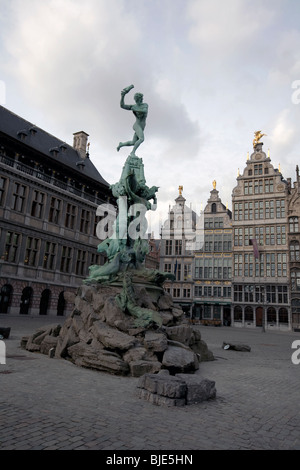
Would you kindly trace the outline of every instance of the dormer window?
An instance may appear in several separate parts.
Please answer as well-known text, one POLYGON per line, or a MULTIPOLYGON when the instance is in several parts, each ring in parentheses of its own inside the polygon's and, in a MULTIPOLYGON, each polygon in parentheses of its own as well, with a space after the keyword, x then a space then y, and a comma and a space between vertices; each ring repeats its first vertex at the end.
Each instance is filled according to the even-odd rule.
POLYGON ((81 170, 83 170, 85 166, 85 165, 84 161, 78 161, 77 163, 76 161, 76 166, 81 170))
POLYGON ((29 131, 31 135, 35 135, 37 133, 37 129, 35 127, 31 127, 29 130, 29 131))
POLYGON ((28 134, 26 130, 22 130, 18 132, 17 135, 21 140, 25 140, 28 135, 28 134))
POLYGON ((59 153, 59 148, 57 147, 53 148, 52 147, 49 151, 53 156, 57 157, 57 156, 59 153))

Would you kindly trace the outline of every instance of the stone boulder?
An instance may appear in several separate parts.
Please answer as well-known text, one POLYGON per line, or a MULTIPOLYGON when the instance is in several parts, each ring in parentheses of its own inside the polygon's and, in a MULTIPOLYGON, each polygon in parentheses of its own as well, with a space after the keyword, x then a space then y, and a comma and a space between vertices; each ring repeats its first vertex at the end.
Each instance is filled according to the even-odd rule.
POLYGON ((174 306, 171 296, 160 288, 151 286, 148 293, 147 286, 138 285, 136 291, 139 295, 138 301, 142 309, 147 307, 147 313, 155 310, 154 318, 161 317, 163 321, 158 323, 150 322, 146 327, 136 323, 136 318, 127 311, 122 309, 122 304, 116 301, 122 289, 121 285, 107 286, 99 284, 81 286, 73 300, 74 306, 71 314, 62 325, 56 324, 40 328, 30 336, 22 338, 21 345, 29 351, 47 354, 51 357, 67 359, 77 365, 116 374, 140 377, 148 373, 156 373, 166 370, 172 374, 194 372, 198 370, 200 361, 206 360, 212 356, 206 345, 202 340, 200 332, 196 327, 182 322, 183 312, 178 306, 174 306))
POLYGON ((176 377, 178 377, 185 381, 187 387, 186 400, 186 404, 196 404, 210 399, 214 399, 216 396, 216 392, 215 381, 200 377, 196 374, 193 375, 189 374, 176 374, 176 377))
POLYGON ((215 382, 201 377, 196 374, 177 374, 174 376, 169 375, 166 371, 162 371, 157 374, 146 374, 139 379, 137 386, 138 389, 137 394, 138 398, 144 399, 155 405, 180 406, 195 404, 212 399, 216 398, 216 393, 215 382))
POLYGON ((196 371, 199 367, 199 362, 197 357, 195 353, 188 349, 182 347, 174 346, 169 346, 167 350, 164 353, 162 360, 162 365, 172 373, 186 372, 196 371))

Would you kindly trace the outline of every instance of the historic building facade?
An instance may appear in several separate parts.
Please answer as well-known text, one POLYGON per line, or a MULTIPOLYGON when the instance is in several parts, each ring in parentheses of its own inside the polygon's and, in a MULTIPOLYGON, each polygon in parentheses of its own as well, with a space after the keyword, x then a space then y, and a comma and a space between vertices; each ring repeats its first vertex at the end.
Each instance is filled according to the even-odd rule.
POLYGON ((231 211, 222 203, 214 181, 212 190, 204 211, 204 242, 202 248, 194 252, 194 315, 196 319, 200 319, 202 324, 227 325, 231 325, 231 287, 232 265, 232 242, 231 211))
POLYGON ((289 263, 291 306, 291 320, 293 329, 300 330, 300 230, 299 226, 300 220, 300 187, 299 168, 297 164, 296 171, 296 180, 290 191, 290 195, 288 199, 288 210, 287 214, 288 220, 288 236, 289 258, 289 263))
POLYGON ((245 169, 237 178, 237 185, 233 190, 232 196, 233 218, 232 222, 233 238, 232 306, 232 318, 234 326, 240 326, 251 327, 260 326, 264 328, 285 329, 291 327, 289 254, 288 241, 288 203, 290 196, 290 182, 284 180, 280 170, 274 168, 269 157, 262 149, 263 143, 259 142, 254 145, 254 151, 247 160, 245 169))
POLYGON ((111 196, 108 183, 104 180, 89 158, 88 145, 88 134, 81 132, 74 133, 73 147, 69 145, 3 107, 0 107, 0 302, 0 313, 42 315, 63 315, 68 313, 70 306, 66 300, 65 292, 75 290, 87 276, 89 265, 103 263, 102 255, 97 254, 97 246, 100 242, 96 235, 96 227, 99 219, 96 215, 96 210, 99 205, 109 201, 111 196))
POLYGON ((192 316, 193 298, 193 269, 194 247, 196 236, 196 215, 194 211, 185 205, 186 201, 182 194, 183 187, 179 186, 179 195, 175 200, 175 205, 169 209, 168 219, 164 222, 161 231, 160 266, 161 271, 174 274, 176 280, 172 281, 167 280, 164 284, 164 289, 172 295, 175 304, 180 304, 187 316, 192 316))

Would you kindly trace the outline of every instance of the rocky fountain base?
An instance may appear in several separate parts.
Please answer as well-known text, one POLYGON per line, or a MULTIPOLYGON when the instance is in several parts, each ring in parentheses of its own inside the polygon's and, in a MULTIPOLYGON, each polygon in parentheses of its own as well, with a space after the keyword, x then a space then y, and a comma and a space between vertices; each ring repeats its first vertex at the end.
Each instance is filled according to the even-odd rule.
POLYGON ((159 286, 135 283, 131 288, 135 296, 135 307, 139 309, 139 315, 144 314, 143 323, 148 314, 148 326, 139 326, 139 318, 134 318, 134 310, 129 315, 126 308, 122 308, 122 294, 124 290, 122 284, 106 285, 96 283, 89 285, 82 284, 74 298, 74 308, 72 313, 65 321, 63 325, 58 324, 42 327, 29 337, 22 339, 22 346, 28 350, 48 354, 53 357, 67 359, 80 366, 120 375, 139 377, 147 373, 156 373, 162 370, 167 370, 172 375, 179 373, 193 373, 198 370, 200 362, 215 359, 202 339, 198 328, 190 325, 185 321, 182 309, 174 305, 171 296, 159 286))

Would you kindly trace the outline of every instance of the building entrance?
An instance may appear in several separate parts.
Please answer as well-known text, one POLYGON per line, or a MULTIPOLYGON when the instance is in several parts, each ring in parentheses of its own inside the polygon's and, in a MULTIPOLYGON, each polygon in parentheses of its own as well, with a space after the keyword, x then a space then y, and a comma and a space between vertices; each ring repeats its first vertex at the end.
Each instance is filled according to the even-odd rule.
POLYGON ((256 326, 261 327, 262 327, 263 313, 263 308, 261 307, 257 307, 256 312, 256 326))

